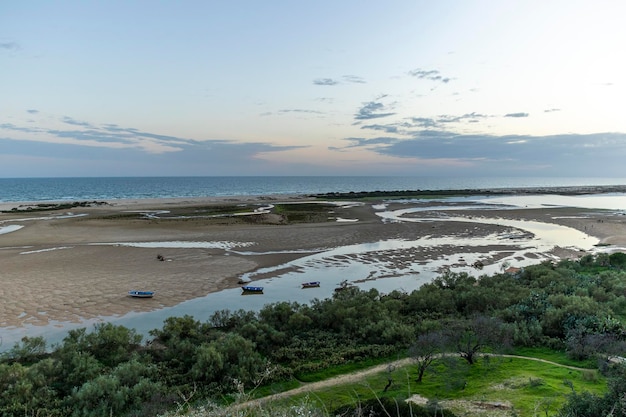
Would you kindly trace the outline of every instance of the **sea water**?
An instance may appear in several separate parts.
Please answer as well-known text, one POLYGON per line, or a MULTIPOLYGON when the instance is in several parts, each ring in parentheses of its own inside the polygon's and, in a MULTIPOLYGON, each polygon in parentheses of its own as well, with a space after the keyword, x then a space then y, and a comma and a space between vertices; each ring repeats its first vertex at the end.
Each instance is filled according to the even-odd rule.
POLYGON ((183 198, 202 197, 313 194, 336 192, 427 190, 445 190, 513 188, 534 187, 599 186, 626 184, 626 178, 551 178, 529 177, 493 177, 488 178, 474 177, 413 177, 391 176, 226 176, 222 177, 103 177, 81 178, 0 178, 0 202, 71 201, 82 201, 126 199, 183 198))

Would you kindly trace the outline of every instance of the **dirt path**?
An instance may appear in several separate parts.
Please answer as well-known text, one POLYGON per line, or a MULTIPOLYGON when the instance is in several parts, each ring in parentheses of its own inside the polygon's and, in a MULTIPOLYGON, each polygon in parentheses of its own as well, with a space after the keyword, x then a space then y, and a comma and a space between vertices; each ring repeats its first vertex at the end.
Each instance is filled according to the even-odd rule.
MULTIPOLYGON (((307 383, 297 388, 260 398, 233 405, 232 409, 236 409, 256 407, 268 402, 293 396, 299 394, 313 392, 321 389, 339 385, 357 382, 368 376, 386 371, 390 367, 403 367, 413 364, 412 358, 405 358, 400 360, 394 361, 351 373, 342 375, 324 380, 311 383, 307 383)), ((515 355, 499 354, 501 355, 488 355, 504 358, 512 358, 530 360, 549 364, 555 366, 580 371, 588 370, 588 368, 583 368, 561 364, 551 361, 545 359, 515 355)))

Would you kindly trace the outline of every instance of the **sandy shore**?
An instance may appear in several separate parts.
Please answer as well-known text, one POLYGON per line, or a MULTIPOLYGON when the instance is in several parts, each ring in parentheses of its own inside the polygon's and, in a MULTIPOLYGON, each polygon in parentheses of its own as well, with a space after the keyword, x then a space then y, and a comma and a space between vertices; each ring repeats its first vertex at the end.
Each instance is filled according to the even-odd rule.
MULTIPOLYGON (((281 224, 279 218, 268 215, 256 223, 231 221, 226 217, 218 220, 192 216, 164 219, 137 216, 136 212, 156 212, 183 208, 187 211, 212 205, 260 205, 278 201, 303 202, 300 196, 255 198, 136 200, 113 201, 106 204, 32 213, 16 212, 0 214, 0 226, 21 225, 22 229, 0 235, 0 327, 47 324, 51 321, 75 321, 107 315, 122 315, 131 311, 147 311, 169 306, 219 290, 238 286, 238 279, 244 273, 268 266, 278 265, 302 255, 276 252, 296 249, 311 250, 395 238, 406 239, 435 234, 451 236, 472 232, 490 235, 498 226, 445 222, 384 224, 371 207, 375 202, 336 209, 332 215, 349 221, 334 221, 281 224), (124 246, 125 242, 221 242, 224 246, 198 248, 188 247, 157 248, 124 246), (139 300, 128 297, 127 292, 132 289, 157 290, 158 296, 152 299, 139 300), (238 245, 247 251, 270 253, 251 257, 225 250, 229 245, 238 245), (163 255, 167 261, 157 261, 157 255, 163 255)), ((508 210, 492 214, 498 216, 564 224, 614 245, 626 245, 626 219, 611 212, 570 208, 508 210)), ((558 256, 573 257, 583 255, 576 251, 557 248, 558 256)), ((2 210, 13 209, 17 204, 3 204, 2 210)), ((419 249, 410 255, 419 258, 419 249)), ((464 211, 463 215, 481 214, 464 211)))

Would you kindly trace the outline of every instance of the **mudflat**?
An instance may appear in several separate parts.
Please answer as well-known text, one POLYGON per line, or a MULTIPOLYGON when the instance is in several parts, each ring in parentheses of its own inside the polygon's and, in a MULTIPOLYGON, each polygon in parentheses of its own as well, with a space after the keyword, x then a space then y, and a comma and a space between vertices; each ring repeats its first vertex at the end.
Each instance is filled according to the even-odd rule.
MULTIPOLYGON (((313 250, 391 239, 410 239, 427 235, 455 236, 470 233, 488 236, 502 227, 498 225, 440 221, 418 222, 384 222, 374 209, 382 200, 356 204, 329 204, 299 196, 216 198, 119 201, 41 211, 25 211, 23 204, 3 204, 0 216, 0 227, 24 226, 0 235, 0 327, 48 324, 52 321, 78 321, 101 316, 120 315, 133 311, 147 311, 173 305, 227 288, 237 287, 242 274, 264 267, 279 265, 303 255, 294 253, 294 249, 313 250), (265 206, 278 203, 291 205, 322 204, 315 215, 293 221, 280 212, 259 210, 265 206), (137 300, 128 296, 128 290, 153 290, 158 296, 148 300, 137 300), (253 256, 239 254, 232 248, 264 254, 253 256), (183 242, 210 242, 206 246, 187 245, 183 242), (170 242, 155 246, 153 242, 170 242)), ((494 210, 489 216, 561 224, 584 232, 616 247, 626 244, 626 219, 610 211, 569 208, 494 210)), ((586 252, 568 248, 554 248, 553 253, 560 258, 582 256, 586 252)), ((468 217, 485 215, 483 210, 464 209, 461 214, 468 217)), ((403 203, 385 202, 390 209, 403 207, 403 203)), ((419 247, 410 256, 420 259, 419 247)), ((447 248, 443 251, 453 252, 455 248, 447 248)))

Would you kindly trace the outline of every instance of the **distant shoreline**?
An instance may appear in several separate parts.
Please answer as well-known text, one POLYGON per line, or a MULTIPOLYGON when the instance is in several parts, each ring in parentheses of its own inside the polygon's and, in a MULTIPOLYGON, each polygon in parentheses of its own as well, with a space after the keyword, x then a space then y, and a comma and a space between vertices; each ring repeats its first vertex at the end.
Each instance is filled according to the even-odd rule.
POLYGON ((231 198, 260 198, 264 196, 275 196, 279 198, 296 195, 303 197, 329 195, 336 193, 348 195, 352 194, 382 192, 388 193, 411 192, 482 194, 536 192, 594 192, 626 191, 626 178, 497 177, 474 178, 470 177, 460 177, 371 176, 367 177, 339 176, 311 177, 304 176, 260 177, 125 177, 0 179, 0 204, 27 202, 119 201, 124 200, 151 200, 177 198, 193 199, 200 198, 226 199, 231 198))
POLYGON ((492 188, 428 190, 424 189, 408 190, 393 190, 314 193, 288 194, 215 196, 195 197, 160 197, 108 199, 88 201, 82 200, 7 201, 0 203, 0 212, 8 212, 12 210, 25 211, 42 211, 66 208, 106 205, 131 205, 152 206, 160 204, 222 204, 248 202, 263 202, 316 199, 361 199, 365 198, 438 197, 492 195, 527 195, 540 194, 572 196, 617 193, 626 193, 626 184, 624 185, 565 186, 492 188))
POLYGON ((310 197, 321 198, 369 198, 413 196, 419 197, 432 196, 434 197, 439 196, 445 197, 454 196, 482 195, 541 194, 581 195, 590 194, 619 193, 626 193, 626 185, 615 185, 613 186, 570 186, 548 187, 526 187, 504 188, 464 189, 434 190, 417 190, 383 191, 335 192, 316 194, 310 195, 310 197))

